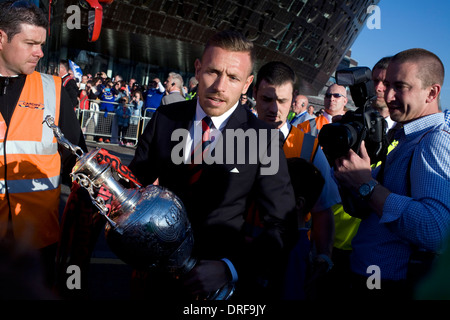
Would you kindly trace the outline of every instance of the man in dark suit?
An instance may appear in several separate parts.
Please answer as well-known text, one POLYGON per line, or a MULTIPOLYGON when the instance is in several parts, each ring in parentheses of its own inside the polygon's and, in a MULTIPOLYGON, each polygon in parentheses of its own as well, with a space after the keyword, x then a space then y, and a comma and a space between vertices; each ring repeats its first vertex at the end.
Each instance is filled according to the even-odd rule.
POLYGON ((63 86, 69 95, 70 99, 71 97, 72 104, 74 108, 78 107, 78 103, 79 89, 77 83, 75 79, 69 72, 70 68, 69 63, 67 60, 61 60, 59 66, 59 75, 62 79, 63 86))
MULTIPOLYGON (((281 144, 279 132, 257 118, 249 111, 238 105, 240 95, 246 92, 253 80, 252 72, 254 57, 253 45, 238 32, 225 31, 217 34, 208 41, 201 60, 195 61, 196 77, 199 82, 196 100, 176 103, 158 108, 139 141, 135 156, 130 165, 130 169, 145 186, 158 179, 160 184, 172 191, 183 201, 194 232, 194 243, 193 254, 199 261, 193 269, 178 282, 186 292, 195 295, 207 295, 229 282, 234 282, 236 286, 235 297, 257 298, 277 283, 275 279, 281 276, 286 256, 295 240, 296 222, 294 213, 295 201, 281 144), (191 151, 196 144, 197 127, 205 115, 211 117, 211 148, 200 165, 202 170, 200 177, 195 183, 191 183, 192 174, 189 163, 191 151), (262 233, 250 242, 245 236, 245 214, 251 199, 256 199, 264 225, 262 233)), ((151 285, 157 298, 163 298, 165 289, 169 298, 181 290, 169 290, 169 280, 159 275, 152 279, 151 285)))

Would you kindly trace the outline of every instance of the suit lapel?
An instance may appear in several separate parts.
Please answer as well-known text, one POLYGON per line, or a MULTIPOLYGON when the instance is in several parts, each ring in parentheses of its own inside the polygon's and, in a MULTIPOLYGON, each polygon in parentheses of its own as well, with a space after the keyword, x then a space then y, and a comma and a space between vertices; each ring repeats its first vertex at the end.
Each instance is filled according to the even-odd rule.
POLYGON ((243 107, 239 105, 238 105, 234 112, 231 115, 225 127, 225 129, 236 129, 240 128, 244 129, 246 128, 247 120, 247 113, 243 107))
POLYGON ((194 118, 196 109, 196 100, 190 100, 185 107, 180 110, 181 114, 180 118, 181 122, 179 128, 183 128, 189 130, 193 123, 194 118))
POLYGON ((178 129, 184 129, 188 132, 193 123, 195 113, 196 105, 196 101, 191 100, 185 103, 181 103, 181 107, 179 107, 175 110, 175 114, 171 114, 171 118, 174 127, 162 127, 162 130, 166 131, 169 135, 169 143, 171 150, 178 144, 181 142, 179 140, 172 141, 171 137, 174 131, 178 129))

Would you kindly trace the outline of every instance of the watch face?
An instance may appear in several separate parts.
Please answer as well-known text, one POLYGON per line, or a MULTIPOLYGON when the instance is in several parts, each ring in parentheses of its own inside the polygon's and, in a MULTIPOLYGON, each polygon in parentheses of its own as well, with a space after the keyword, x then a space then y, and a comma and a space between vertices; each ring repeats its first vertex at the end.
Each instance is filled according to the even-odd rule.
POLYGON ((367 184, 365 184, 361 186, 359 191, 362 197, 363 195, 363 197, 369 194, 370 193, 370 189, 371 189, 369 185, 367 184))

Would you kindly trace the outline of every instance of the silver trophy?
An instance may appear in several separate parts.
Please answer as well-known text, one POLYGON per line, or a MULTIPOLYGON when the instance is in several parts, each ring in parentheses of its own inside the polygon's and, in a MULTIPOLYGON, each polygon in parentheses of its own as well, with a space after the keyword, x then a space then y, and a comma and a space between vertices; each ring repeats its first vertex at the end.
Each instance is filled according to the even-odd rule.
MULTIPOLYGON (((55 125, 54 120, 51 116, 47 116, 44 121, 52 130, 59 144, 70 150, 78 158, 70 176, 87 190, 94 205, 98 208, 100 213, 106 218, 105 237, 109 247, 121 260, 137 269, 144 270, 156 269, 169 272, 176 276, 188 273, 198 261, 191 256, 194 241, 192 229, 183 204, 177 196, 167 189, 157 185, 150 185, 144 188, 137 185, 130 189, 125 188, 119 181, 124 178, 109 164, 101 164, 95 159, 100 149, 84 153, 81 148, 70 143, 64 136, 59 127, 55 125), (96 195, 101 187, 107 189, 114 197, 109 210, 104 199, 96 195)), ((228 300, 234 292, 234 285, 230 283, 208 296, 206 300, 228 300)))

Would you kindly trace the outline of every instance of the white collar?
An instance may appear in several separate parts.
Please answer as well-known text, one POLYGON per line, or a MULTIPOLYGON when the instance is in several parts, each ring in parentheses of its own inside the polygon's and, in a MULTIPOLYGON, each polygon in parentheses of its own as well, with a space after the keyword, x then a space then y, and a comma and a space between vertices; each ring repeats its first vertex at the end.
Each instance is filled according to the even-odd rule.
POLYGON ((283 135, 285 140, 287 138, 289 134, 291 129, 291 125, 286 122, 285 123, 280 129, 279 129, 283 135))
MULTIPOLYGON (((335 117, 326 112, 326 110, 324 110, 323 115, 329 122, 330 123, 334 122, 332 120, 332 118, 335 117)), ((342 115, 346 114, 344 113, 340 114, 342 115)))
POLYGON ((328 121, 330 123, 332 123, 332 117, 334 117, 329 114, 324 110, 323 115, 328 121))
MULTIPOLYGON (((215 128, 222 130, 223 128, 227 123, 229 118, 233 112, 234 112, 238 105, 238 101, 235 105, 223 114, 219 116, 215 116, 211 117, 211 119, 213 123, 215 128)), ((194 118, 194 121, 200 121, 207 115, 204 111, 200 105, 198 99, 197 101, 196 110, 194 118)))
POLYGON ((396 124, 396 122, 389 117, 391 116, 387 116, 385 119, 387 123, 387 128, 388 130, 393 128, 396 124))

